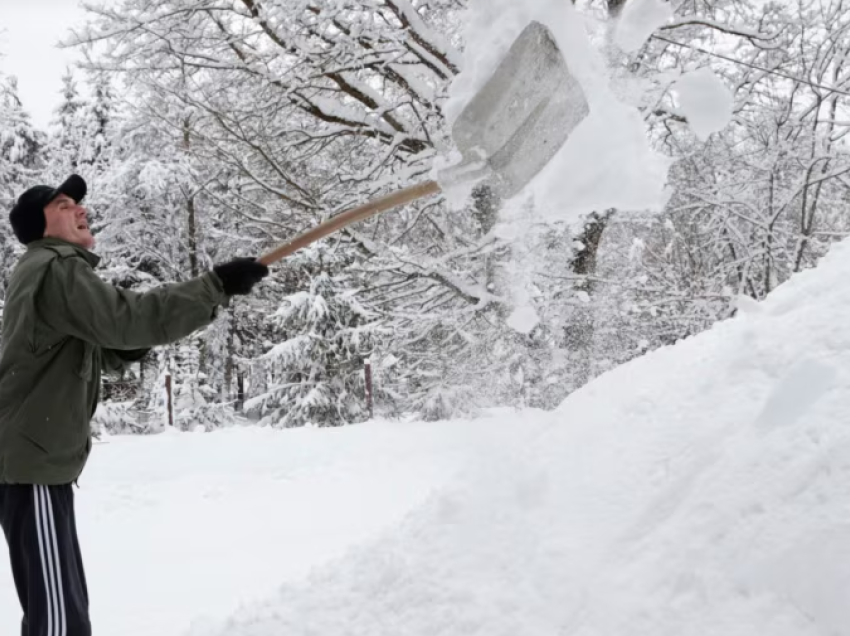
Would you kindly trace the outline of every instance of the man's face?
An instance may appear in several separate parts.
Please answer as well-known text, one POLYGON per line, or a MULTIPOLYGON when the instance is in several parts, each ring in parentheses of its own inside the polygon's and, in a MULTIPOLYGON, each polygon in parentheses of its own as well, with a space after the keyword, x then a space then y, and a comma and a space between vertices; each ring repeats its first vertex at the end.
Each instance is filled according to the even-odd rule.
POLYGON ((94 238, 89 229, 86 209, 67 195, 61 194, 44 208, 46 225, 44 236, 61 239, 90 250, 94 245, 94 238))

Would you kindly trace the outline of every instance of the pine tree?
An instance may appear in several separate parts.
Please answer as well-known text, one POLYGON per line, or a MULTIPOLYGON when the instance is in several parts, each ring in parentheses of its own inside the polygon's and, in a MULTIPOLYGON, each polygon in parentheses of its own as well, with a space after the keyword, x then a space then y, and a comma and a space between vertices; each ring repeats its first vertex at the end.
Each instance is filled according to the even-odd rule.
POLYGON ((263 421, 287 427, 308 424, 320 426, 337 426, 361 421, 367 418, 363 371, 365 359, 371 354, 378 325, 375 315, 361 305, 349 277, 344 270, 344 262, 335 261, 333 256, 321 247, 307 252, 284 266, 297 290, 285 296, 272 320, 278 334, 278 341, 262 358, 262 368, 273 378, 268 391, 250 400, 249 409, 259 413, 263 421))
POLYGON ((7 201, 14 198, 18 188, 34 177, 42 164, 41 151, 44 144, 44 137, 34 129, 18 95, 16 78, 4 78, 0 75, 0 197, 7 201))
POLYGON ((85 105, 83 117, 85 128, 85 149, 83 157, 85 163, 99 168, 104 172, 110 159, 109 154, 117 122, 117 108, 109 76, 104 73, 96 73, 92 79, 93 86, 91 101, 85 105))
POLYGON ((56 177, 78 171, 86 145, 84 142, 86 130, 85 122, 83 116, 85 103, 81 98, 71 69, 67 68, 62 78, 62 101, 55 111, 55 115, 51 123, 51 135, 49 143, 50 166, 56 177))
MULTIPOLYGON (((33 128, 19 98, 16 79, 0 77, 0 203, 5 209, 9 209, 24 188, 31 186, 43 165, 41 153, 45 142, 44 137, 33 128)), ((12 232, 0 232, 0 304, 5 296, 6 284, 20 248, 12 232)))

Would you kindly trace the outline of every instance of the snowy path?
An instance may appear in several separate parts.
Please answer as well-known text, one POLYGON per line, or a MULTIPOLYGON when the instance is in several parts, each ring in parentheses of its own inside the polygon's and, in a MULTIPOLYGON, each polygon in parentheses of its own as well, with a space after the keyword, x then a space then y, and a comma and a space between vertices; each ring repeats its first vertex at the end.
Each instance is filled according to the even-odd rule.
MULTIPOLYGON (((313 567, 343 554, 351 547, 372 538, 397 523, 471 461, 511 442, 523 428, 514 416, 473 422, 423 423, 376 423, 343 429, 274 431, 248 428, 205 434, 170 434, 145 438, 113 438, 97 447, 77 493, 82 548, 87 562, 95 635, 174 636, 183 634, 195 620, 218 622, 234 613, 240 605, 271 597, 281 584, 303 579, 313 567)), ((5 555, 0 564, 0 634, 17 634, 19 612, 5 555)))

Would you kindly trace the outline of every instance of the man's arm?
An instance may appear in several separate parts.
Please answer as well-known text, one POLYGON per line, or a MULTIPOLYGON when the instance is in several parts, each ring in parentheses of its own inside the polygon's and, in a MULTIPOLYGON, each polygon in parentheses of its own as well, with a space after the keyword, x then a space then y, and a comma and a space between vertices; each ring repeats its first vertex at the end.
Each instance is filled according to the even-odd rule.
POLYGON ((81 259, 72 257, 55 259, 51 261, 36 300, 38 315, 52 329, 107 349, 123 350, 142 349, 174 342, 209 324, 215 318, 215 309, 227 299, 221 280, 213 273, 208 273, 186 282, 162 286, 143 293, 120 289, 101 280, 87 263, 81 259))

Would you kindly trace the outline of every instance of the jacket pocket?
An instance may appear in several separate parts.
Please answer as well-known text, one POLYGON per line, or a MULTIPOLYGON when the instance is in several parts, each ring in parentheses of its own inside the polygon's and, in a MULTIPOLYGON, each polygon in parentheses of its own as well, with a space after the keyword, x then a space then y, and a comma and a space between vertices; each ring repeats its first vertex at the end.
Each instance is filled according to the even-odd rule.
POLYGON ((69 338, 68 336, 45 330, 34 328, 32 334, 32 347, 33 353, 37 356, 41 356, 60 347, 62 347, 69 338))

